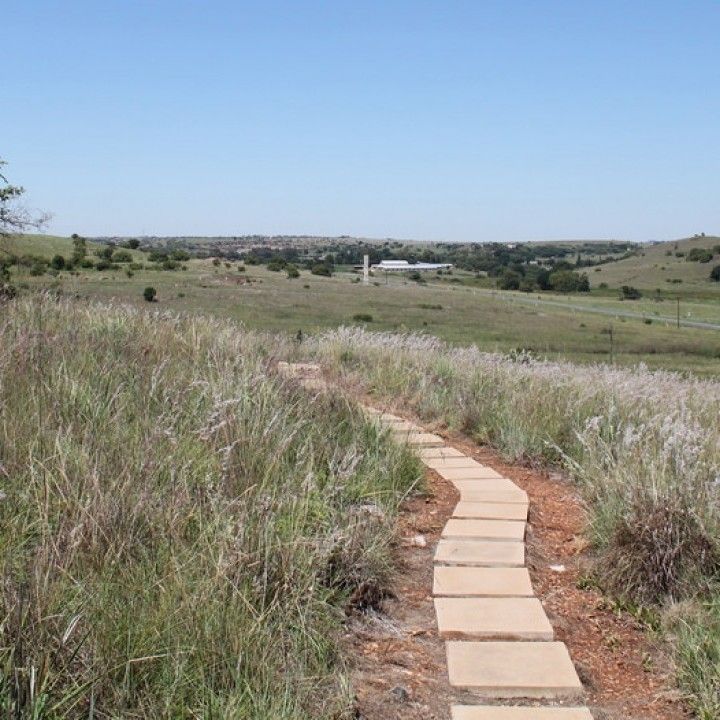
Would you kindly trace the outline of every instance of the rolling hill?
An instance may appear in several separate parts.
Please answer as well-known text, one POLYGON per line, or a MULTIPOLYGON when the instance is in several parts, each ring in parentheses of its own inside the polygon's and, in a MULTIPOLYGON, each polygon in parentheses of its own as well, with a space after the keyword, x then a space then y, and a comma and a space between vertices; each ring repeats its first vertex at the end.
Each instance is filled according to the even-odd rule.
POLYGON ((636 255, 595 268, 589 274, 592 285, 595 289, 603 282, 613 289, 628 285, 647 290, 659 289, 683 295, 720 297, 720 284, 709 280, 710 271, 715 265, 720 264, 720 236, 706 236, 666 242, 643 246, 636 255), (713 259, 706 263, 687 261, 687 254, 694 249, 706 249, 712 251, 715 247, 713 259))

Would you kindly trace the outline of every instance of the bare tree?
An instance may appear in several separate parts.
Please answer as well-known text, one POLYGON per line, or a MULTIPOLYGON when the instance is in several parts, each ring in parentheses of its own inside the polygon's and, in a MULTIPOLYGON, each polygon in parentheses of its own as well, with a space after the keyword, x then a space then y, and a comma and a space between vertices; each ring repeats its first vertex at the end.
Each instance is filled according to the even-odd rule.
POLYGON ((30 229, 37 229, 46 223, 49 218, 48 214, 34 214, 22 205, 21 198, 25 191, 23 187, 11 184, 2 172, 2 169, 7 163, 0 158, 0 237, 23 232, 30 229))
MULTIPOLYGON (((0 253, 0 302, 14 297, 16 290, 10 281, 10 259, 6 258, 7 248, 3 247, 3 240, 14 234, 21 233, 29 229, 38 229, 48 220, 49 216, 45 214, 34 214, 22 205, 20 199, 24 193, 24 188, 10 183, 2 172, 0 172, 0 251, 6 251, 0 253)), ((0 171, 7 163, 0 158, 0 171)))

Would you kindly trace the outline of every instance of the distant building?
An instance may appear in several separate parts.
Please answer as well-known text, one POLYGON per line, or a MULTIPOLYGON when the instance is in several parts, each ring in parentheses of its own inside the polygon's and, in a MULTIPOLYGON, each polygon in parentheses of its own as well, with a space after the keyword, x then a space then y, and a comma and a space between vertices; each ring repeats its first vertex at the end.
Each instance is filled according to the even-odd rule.
POLYGON ((392 272, 414 272, 433 271, 450 269, 454 266, 449 263, 427 263, 423 262, 411 263, 405 260, 385 260, 371 266, 373 270, 387 271, 392 272))

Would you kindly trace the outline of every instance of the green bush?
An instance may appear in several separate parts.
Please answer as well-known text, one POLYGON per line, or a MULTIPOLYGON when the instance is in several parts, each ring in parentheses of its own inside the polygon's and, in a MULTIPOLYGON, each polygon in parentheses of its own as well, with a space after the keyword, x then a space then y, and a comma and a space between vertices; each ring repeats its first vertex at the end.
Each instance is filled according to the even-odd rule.
POLYGON ((157 294, 156 288, 149 286, 144 289, 143 294, 144 299, 148 302, 154 302, 157 294))
POLYGON ((621 288, 621 300, 637 300, 642 297, 642 293, 636 288, 632 286, 624 285, 621 288))
POLYGON ((550 274, 549 281, 550 287, 557 292, 567 293, 568 292, 588 292, 590 289, 588 277, 585 273, 579 273, 569 270, 559 270, 550 274))
POLYGON ((53 256, 49 266, 55 270, 64 270, 66 266, 66 262, 64 256, 57 254, 53 256))
POLYGON ((331 277, 332 275, 332 270, 328 265, 323 263, 324 264, 316 264, 311 267, 311 274, 320 276, 331 277))
POLYGON ((720 282, 720 265, 716 265, 711 271, 710 276, 710 280, 717 282, 720 282))
POLYGON ((292 279, 300 277, 300 272, 297 267, 291 264, 286 265, 287 278, 292 279))
POLYGON ((132 262, 132 255, 129 251, 125 249, 115 250, 113 253, 111 258, 113 263, 128 263, 132 262))
POLYGON ((705 263, 711 262, 713 255, 712 251, 706 249, 700 248, 694 248, 686 255, 686 261, 705 263))
POLYGON ((373 321, 373 317, 371 314, 363 313, 357 313, 353 315, 353 320, 361 322, 368 322, 368 323, 373 321))

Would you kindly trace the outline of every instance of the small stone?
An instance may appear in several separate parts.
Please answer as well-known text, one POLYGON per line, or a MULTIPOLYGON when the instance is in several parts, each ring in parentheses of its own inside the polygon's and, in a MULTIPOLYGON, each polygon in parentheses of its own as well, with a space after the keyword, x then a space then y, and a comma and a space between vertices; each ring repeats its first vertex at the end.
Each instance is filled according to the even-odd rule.
POLYGON ((416 547, 427 547, 427 542, 423 534, 419 534, 412 537, 411 544, 416 547))
POLYGON ((549 568, 552 571, 558 573, 563 573, 567 570, 566 569, 565 565, 561 564, 557 564, 553 565, 550 565, 549 568))
POLYGON ((404 703, 409 701, 409 693, 407 689, 402 686, 397 685, 390 692, 394 699, 398 702, 404 703))

